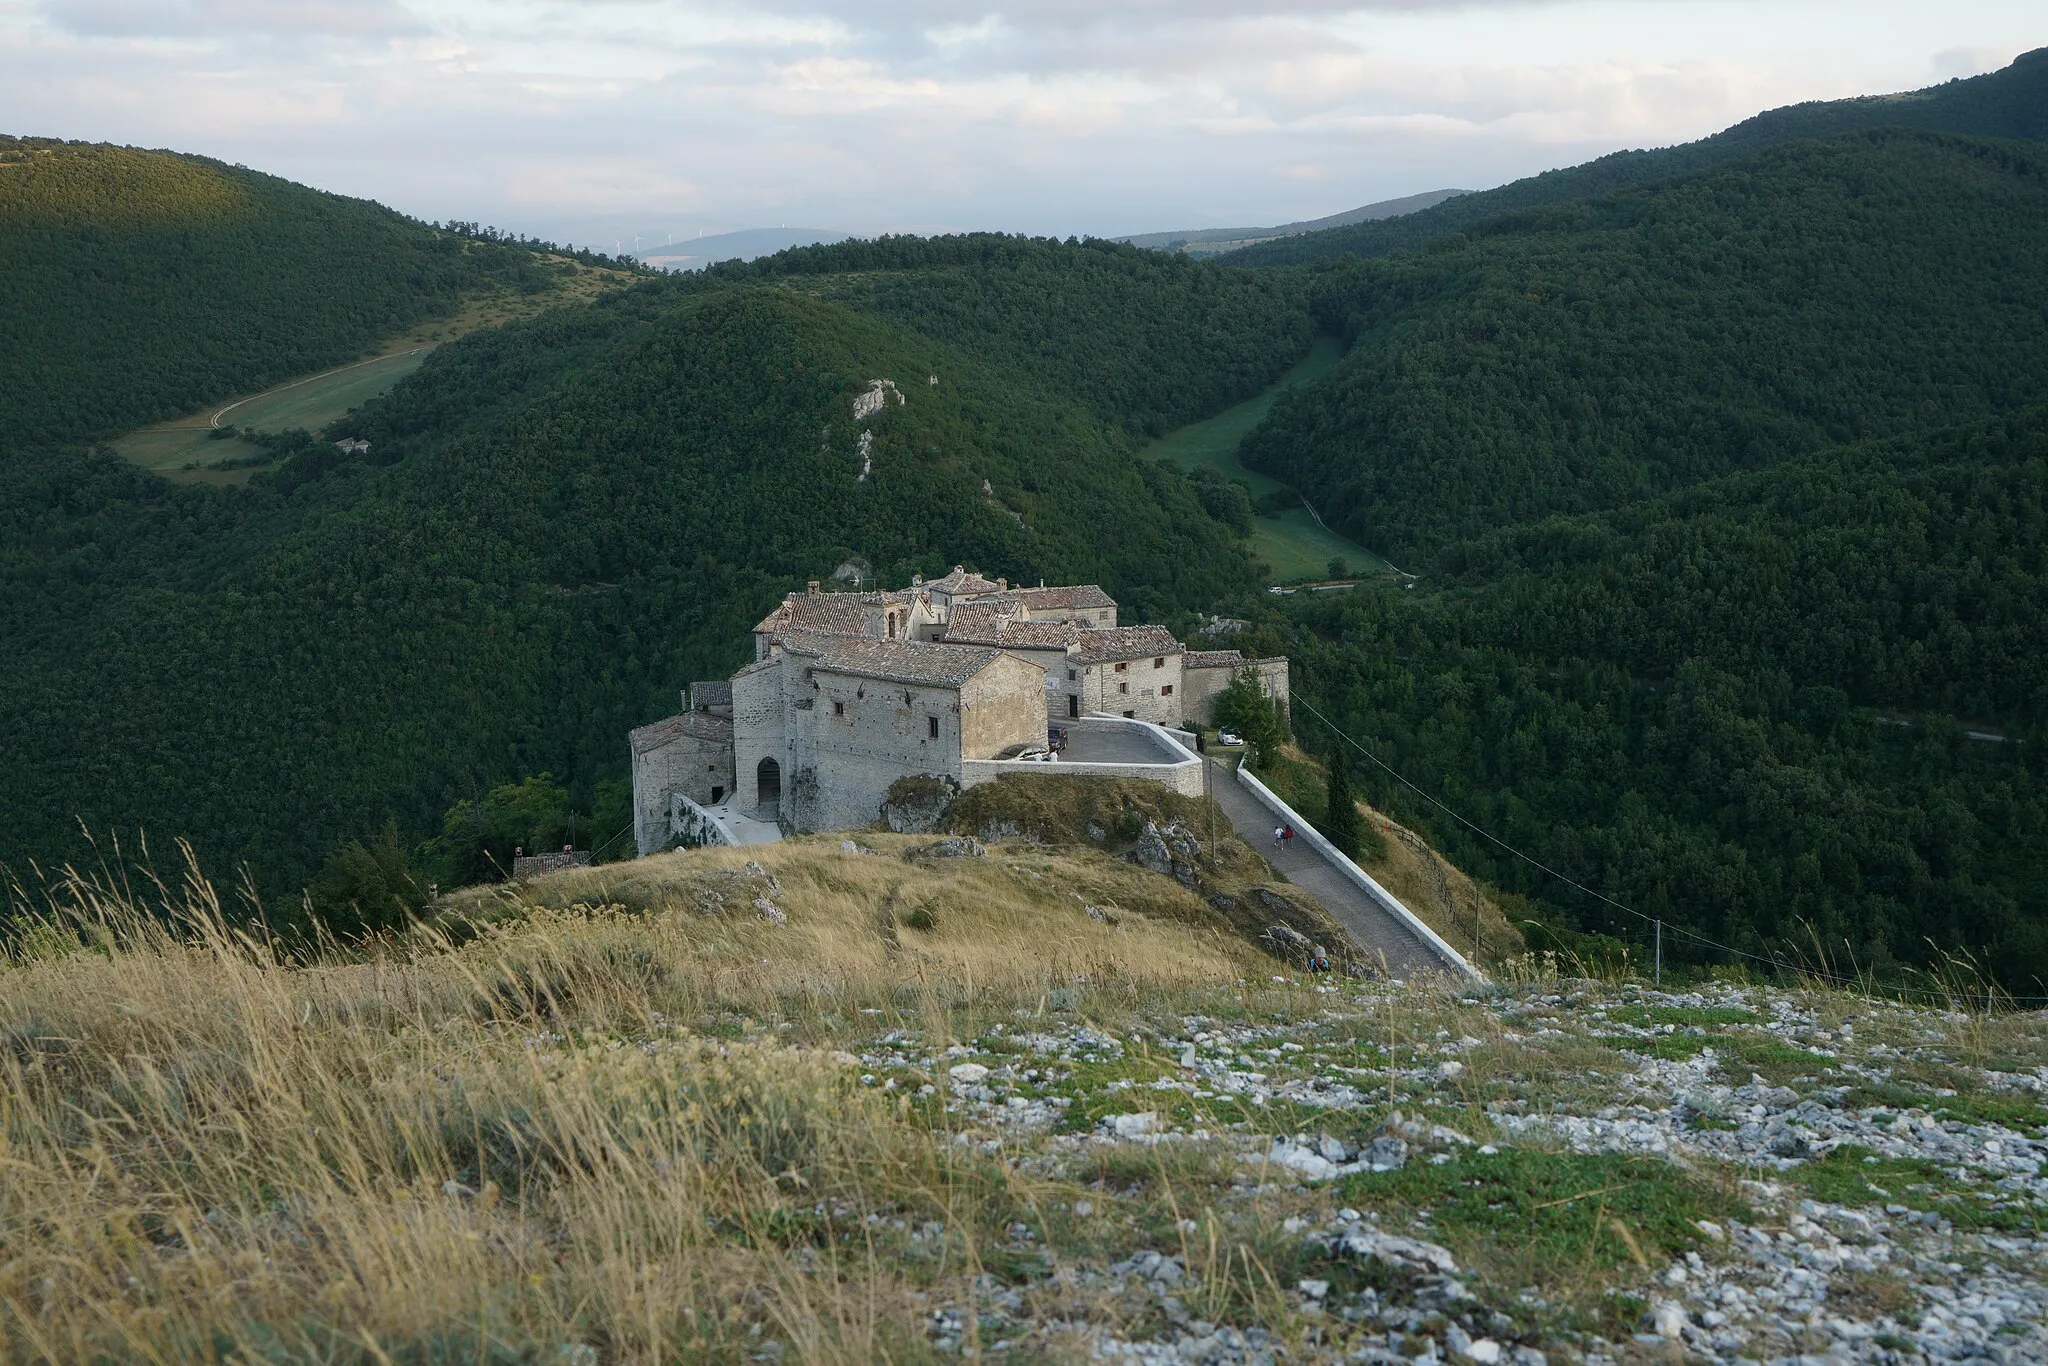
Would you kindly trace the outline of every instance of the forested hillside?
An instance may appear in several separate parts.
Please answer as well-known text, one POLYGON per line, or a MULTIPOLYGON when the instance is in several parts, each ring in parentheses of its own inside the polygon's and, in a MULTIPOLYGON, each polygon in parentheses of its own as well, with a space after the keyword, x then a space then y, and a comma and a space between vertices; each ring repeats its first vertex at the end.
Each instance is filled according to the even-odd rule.
MULTIPOLYGON (((1297 688, 1390 764, 1488 831, 1621 903, 1750 953, 1814 953, 1814 934, 1847 964, 1922 963, 1960 945, 2016 990, 2048 990, 2048 651, 2048 412, 1808 457, 1611 513, 1514 528, 1444 552, 1445 578, 1419 590, 1378 589, 1295 608, 1297 688)), ((1517 860, 1361 762, 1371 799, 1424 826, 1475 875, 1529 895, 1557 921, 1647 944, 1643 925, 1517 860)), ((1698 962, 1729 957, 1672 933, 1665 953, 1698 962)), ((1305 738, 1325 749, 1330 733, 1298 716, 1305 738)))
POLYGON ((104 145, 0 137, 0 421, 0 444, 22 445, 108 435, 355 357, 385 337, 453 309, 463 294, 488 286, 546 290, 551 278, 527 249, 440 232, 375 204, 326 193, 202 158, 104 145))
POLYGON ((1990 143, 1923 133, 1881 132, 1781 147, 1705 173, 1592 201, 1505 216, 1423 252, 1341 265, 1318 275, 1318 308, 1354 342, 1342 366, 1285 396, 1244 443, 1243 460, 1305 491, 1331 525, 1404 566, 1422 568, 1444 545, 1521 521, 1610 507, 1833 444, 1978 419, 2048 399, 2048 158, 2036 144, 1990 143))
POLYGON ((2048 47, 2023 54, 2002 70, 1909 93, 1803 103, 1767 111, 1703 140, 1662 149, 1621 151, 1578 166, 1543 173, 1492 190, 1468 193, 1412 215, 1299 235, 1241 249, 1218 259, 1237 267, 1300 264, 1347 255, 1380 256, 1420 246, 1431 239, 1473 226, 1497 214, 1586 199, 1698 171, 1765 148, 1793 141, 1891 127, 2009 139, 2048 139, 2048 47))
POLYGON ((748 265, 713 268, 722 279, 775 279, 895 319, 1079 399, 1104 419, 1153 437, 1259 392, 1308 347, 1312 331, 1301 280, 1291 275, 1226 273, 1206 268, 1191 259, 1098 240, 1075 245, 990 234, 931 239, 886 238, 795 250, 748 265))
MULTIPOLYGON (((374 463, 319 444, 241 489, 172 488, 103 459, 64 452, 13 459, 0 524, 0 767, 16 777, 0 787, 4 862, 77 852, 76 825, 190 836, 216 864, 249 856, 272 891, 294 888, 336 844, 396 818, 408 840, 433 832, 449 803, 526 774, 550 771, 580 793, 626 772, 625 730, 673 710, 680 685, 725 673, 750 656, 749 627, 782 593, 858 557, 894 585, 962 560, 1017 579, 1102 582, 1141 621, 1199 609, 1253 586, 1250 560, 1179 475, 1133 456, 1133 428, 1168 394, 1210 389, 1218 405, 1296 360, 1301 323, 1287 326, 1268 286, 1223 290, 1263 309, 1263 362, 1232 332, 1202 322, 1215 308, 1212 268, 1173 272, 1123 302, 1188 320, 1130 355, 1099 354, 1096 314, 1033 323, 1030 367, 775 280, 664 281, 441 347, 415 376, 335 430, 369 437, 374 463), (905 398, 857 428, 850 400, 878 376, 895 380, 905 398), (1134 377, 1153 370, 1171 378, 1163 392, 1134 377), (1100 387, 1071 392, 1085 369, 1100 387)), ((1100 254, 1044 243, 980 277, 991 317, 951 316, 963 334, 1003 331, 1005 309, 1101 269, 1100 254)), ((846 295, 887 296, 884 281, 846 295)))

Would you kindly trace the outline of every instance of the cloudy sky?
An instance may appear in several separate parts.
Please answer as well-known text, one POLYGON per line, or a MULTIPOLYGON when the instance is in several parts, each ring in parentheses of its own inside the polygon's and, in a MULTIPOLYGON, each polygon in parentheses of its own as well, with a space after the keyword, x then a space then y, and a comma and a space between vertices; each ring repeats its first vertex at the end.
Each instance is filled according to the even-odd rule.
POLYGON ((752 0, 0 0, 0 131, 118 141, 207 153, 437 219, 465 218, 587 243, 616 232, 656 237, 781 224, 862 232, 975 228, 1101 234, 1287 221, 1438 187, 1479 188, 1623 147, 1661 145, 1702 136, 1767 106, 1909 88, 1993 68, 2048 40, 2048 10, 2026 0, 1522 0, 1491 4, 1422 0, 752 0))

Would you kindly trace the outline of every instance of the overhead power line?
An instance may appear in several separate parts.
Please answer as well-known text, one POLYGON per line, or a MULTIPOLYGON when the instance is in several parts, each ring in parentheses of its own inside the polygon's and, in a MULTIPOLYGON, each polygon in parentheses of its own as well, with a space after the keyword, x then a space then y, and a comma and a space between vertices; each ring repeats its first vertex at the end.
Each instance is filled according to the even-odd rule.
MULTIPOLYGON (((1344 742, 1406 788, 1487 842, 1572 888, 1644 924, 1709 948, 1768 966, 1779 972, 1789 971, 1850 987, 1862 987, 1863 983, 1830 971, 1789 964, 1778 958, 1759 955, 1726 944, 1635 909, 1570 877, 1491 833, 1405 777, 1305 700, 1291 697, 1290 704, 1307 711, 1344 742)), ((1953 994, 1925 988, 1899 987, 1891 990, 1938 999, 1952 999, 1953 994)), ((2013 1002, 2048 1002, 2048 996, 2016 996, 2000 993, 2013 1002)))

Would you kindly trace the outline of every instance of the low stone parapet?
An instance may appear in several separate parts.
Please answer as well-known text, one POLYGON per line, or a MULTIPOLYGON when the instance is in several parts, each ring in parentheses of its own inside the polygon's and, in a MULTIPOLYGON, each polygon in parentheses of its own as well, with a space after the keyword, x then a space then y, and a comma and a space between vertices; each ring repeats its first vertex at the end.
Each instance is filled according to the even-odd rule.
POLYGON ((963 760, 961 781, 964 789, 1005 776, 1085 776, 1139 779, 1158 782, 1186 796, 1197 797, 1204 793, 1203 761, 1170 730, 1153 723, 1127 718, 1093 715, 1064 723, 1071 739, 1092 733, 1106 737, 1138 738, 1159 758, 1155 761, 1124 759, 1109 762, 1060 759, 1048 762, 1016 760, 963 760))

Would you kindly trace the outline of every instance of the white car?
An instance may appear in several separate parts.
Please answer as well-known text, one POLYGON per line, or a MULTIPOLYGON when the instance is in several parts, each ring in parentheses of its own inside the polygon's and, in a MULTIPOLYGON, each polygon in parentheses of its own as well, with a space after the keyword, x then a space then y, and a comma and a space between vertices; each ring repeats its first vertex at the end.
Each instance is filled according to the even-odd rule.
POLYGON ((1014 757, 1017 761, 1030 762, 1056 762, 1057 758, 1056 754, 1053 750, 1043 747, 1039 747, 1025 750, 1014 757))
POLYGON ((1242 746, 1244 742, 1240 736, 1231 730, 1226 729, 1218 731, 1218 743, 1227 747, 1242 746))

